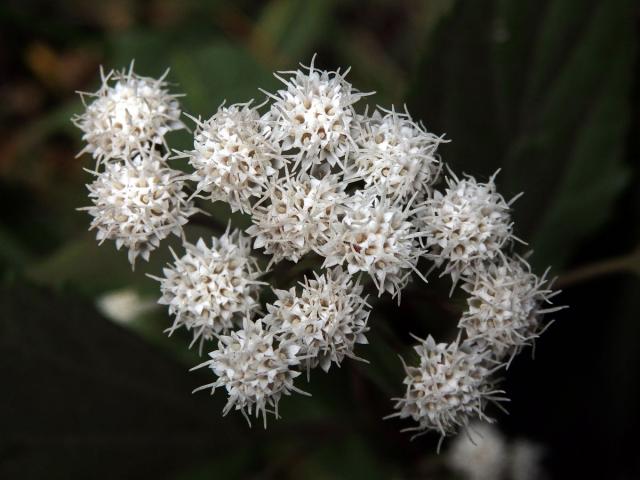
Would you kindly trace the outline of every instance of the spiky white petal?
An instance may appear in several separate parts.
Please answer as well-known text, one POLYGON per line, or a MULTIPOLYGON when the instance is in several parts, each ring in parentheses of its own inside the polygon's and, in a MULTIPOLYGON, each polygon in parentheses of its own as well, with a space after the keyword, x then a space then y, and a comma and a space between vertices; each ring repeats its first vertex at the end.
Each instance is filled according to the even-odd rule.
POLYGON ((270 184, 265 195, 256 205, 253 210, 252 225, 246 232, 255 238, 254 248, 263 248, 267 254, 273 255, 273 263, 285 259, 297 262, 304 254, 319 248, 327 242, 334 226, 338 222, 343 210, 344 195, 344 186, 336 176, 329 175, 319 179, 303 173, 300 177, 286 176, 270 184))
POLYGON ((360 271, 367 272, 377 286, 379 295, 386 291, 395 296, 407 285, 410 276, 423 252, 417 239, 419 235, 410 220, 412 213, 408 207, 402 209, 397 202, 392 202, 389 198, 377 196, 373 191, 358 191, 346 201, 346 212, 342 221, 334 226, 331 240, 319 250, 325 258, 324 266, 345 265, 349 273, 353 274, 360 271))
POLYGON ((543 315, 563 308, 550 306, 552 297, 555 293, 549 287, 546 274, 540 277, 531 272, 529 265, 521 259, 511 259, 485 265, 477 270, 473 278, 466 278, 462 287, 469 295, 467 302, 468 307, 460 319, 459 327, 465 331, 468 338, 483 347, 489 348, 497 359, 515 355, 524 347, 532 344, 544 328, 542 321, 543 315))
POLYGON ((450 273, 456 282, 465 273, 472 271, 478 262, 495 258, 499 256, 504 245, 513 238, 510 211, 510 204, 496 190, 494 181, 495 175, 486 183, 480 183, 470 176, 460 179, 452 175, 447 180, 447 187, 444 193, 437 191, 426 200, 425 208, 418 216, 419 227, 425 232, 425 242, 429 250, 428 257, 434 260, 436 265, 445 265, 445 272, 450 273))
POLYGON ((184 242, 186 252, 181 258, 176 258, 174 264, 163 269, 164 278, 159 278, 162 295, 158 303, 168 305, 169 313, 175 317, 174 325, 168 330, 172 332, 181 325, 193 332, 194 340, 208 340, 221 333, 227 333, 232 329, 242 324, 242 320, 260 310, 260 305, 258 301, 261 282, 257 280, 261 274, 257 261, 251 254, 250 239, 244 236, 237 230, 231 231, 227 230, 222 236, 212 238, 210 247, 200 238, 195 245, 184 242))
POLYGON ((358 359, 354 353, 354 348, 357 343, 367 343, 365 333, 368 329, 367 324, 369 309, 365 299, 362 295, 362 286, 339 268, 334 268, 321 275, 314 273, 314 279, 307 279, 301 284, 302 290, 298 296, 295 286, 288 290, 274 290, 277 298, 273 305, 266 305, 269 313, 264 319, 264 323, 283 341, 296 344, 300 347, 299 355, 304 358, 303 363, 308 369, 320 366, 324 371, 328 371, 332 363, 340 365, 345 356, 358 359))
POLYGON ((97 241, 114 240, 118 249, 123 246, 128 249, 128 260, 133 266, 138 255, 147 261, 151 251, 158 247, 161 241, 172 233, 178 236, 182 235, 184 225, 196 210, 183 191, 184 183, 181 172, 171 169, 163 159, 151 151, 148 155, 138 155, 132 160, 126 160, 107 164, 104 171, 96 176, 94 182, 87 186, 93 206, 84 208, 93 218, 89 229, 97 229, 97 241))
POLYGON ((228 202, 233 211, 239 210, 248 214, 251 209, 251 200, 262 196, 270 177, 274 176, 282 164, 282 159, 274 145, 265 138, 263 124, 257 110, 248 103, 221 107, 208 121, 198 122, 194 140, 194 150, 186 154, 195 170, 191 178, 197 182, 197 192, 215 201, 220 200, 228 202))
POLYGON ((393 110, 376 110, 371 117, 363 120, 361 132, 357 140, 358 149, 350 158, 354 170, 353 174, 363 179, 366 187, 374 186, 382 190, 391 197, 407 200, 417 193, 426 193, 439 176, 441 166, 436 150, 442 139, 426 131, 422 124, 414 122, 408 113, 400 113, 393 110))
POLYGON ((364 94, 357 92, 345 78, 347 73, 325 71, 315 68, 312 60, 311 65, 292 72, 280 72, 285 78, 278 77, 286 86, 271 96, 274 100, 267 118, 271 127, 272 137, 275 141, 281 142, 283 151, 290 151, 305 170, 318 163, 328 162, 331 166, 339 162, 355 147, 353 136, 359 126, 353 106, 364 94))
POLYGON ((227 391, 228 401, 223 410, 223 416, 231 410, 240 410, 248 421, 248 415, 263 416, 265 428, 266 426, 266 413, 274 413, 278 419, 278 402, 283 394, 288 395, 293 391, 303 393, 293 385, 293 379, 301 374, 292 368, 299 364, 298 356, 299 346, 278 342, 273 333, 264 330, 261 320, 252 321, 245 317, 242 330, 233 331, 227 336, 219 337, 218 349, 209 354, 210 360, 201 365, 209 367, 217 377, 217 381, 196 390, 211 388, 212 393, 218 388, 222 387, 227 391))
POLYGON ((168 84, 164 80, 166 73, 159 79, 140 76, 134 73, 132 65, 128 71, 111 71, 106 75, 102 74, 102 85, 96 92, 82 95, 94 99, 87 105, 84 113, 73 118, 74 124, 83 131, 83 139, 87 144, 81 153, 87 152, 99 160, 130 158, 134 153, 153 149, 154 145, 163 144, 166 133, 184 128, 184 124, 180 120, 180 106, 176 95, 170 93, 167 89, 168 84))
POLYGON ((460 432, 453 441, 446 455, 446 461, 450 468, 465 479, 472 480, 499 480, 504 478, 509 458, 507 444, 503 436, 499 430, 489 423, 473 421, 465 430, 460 432))
POLYGON ((409 418, 417 422, 417 426, 406 430, 419 432, 436 431, 443 436, 455 433, 475 418, 488 420, 483 411, 488 400, 495 399, 493 395, 498 392, 494 391, 489 377, 491 373, 488 367, 488 358, 485 353, 455 342, 450 344, 436 343, 433 337, 429 337, 414 348, 420 358, 418 367, 405 366, 407 375, 404 381, 406 388, 405 397, 395 399, 397 412, 390 417, 409 418))

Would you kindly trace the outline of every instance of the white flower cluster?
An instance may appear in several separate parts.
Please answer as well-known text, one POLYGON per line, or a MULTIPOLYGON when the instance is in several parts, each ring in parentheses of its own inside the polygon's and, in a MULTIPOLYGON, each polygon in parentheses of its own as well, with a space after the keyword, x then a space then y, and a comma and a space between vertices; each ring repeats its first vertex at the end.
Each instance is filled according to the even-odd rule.
POLYGON ((418 426, 405 429, 409 431, 419 431, 418 435, 432 429, 436 429, 443 435, 455 433, 459 427, 467 424, 470 419, 477 417, 484 418, 484 406, 488 400, 501 400, 497 395, 502 392, 494 389, 490 380, 491 376, 488 353, 457 342, 449 344, 437 342, 430 336, 414 348, 420 358, 418 367, 405 366, 407 376, 404 381, 406 388, 406 395, 395 400, 397 412, 389 417, 410 418, 417 422, 418 426))
POLYGON ((362 295, 362 287, 339 268, 335 268, 322 275, 316 274, 313 280, 306 279, 301 285, 302 291, 298 297, 294 286, 289 290, 274 290, 278 300, 272 305, 268 305, 269 314, 263 320, 278 336, 283 341, 298 345, 308 372, 310 368, 320 367, 325 371, 329 370, 331 363, 340 364, 345 356, 357 359, 353 351, 356 343, 366 344, 367 340, 364 334, 367 330, 368 306, 362 295))
POLYGON ((83 208, 93 217, 90 229, 97 229, 97 241, 114 240, 118 249, 123 246, 127 248, 129 261, 133 266, 138 255, 148 261, 151 252, 159 246, 161 240, 172 234, 181 236, 183 225, 188 222, 188 217, 195 212, 183 189, 184 183, 179 172, 168 167, 165 160, 153 151, 138 153, 133 159, 125 158, 108 162, 101 173, 95 173, 96 177, 93 183, 87 186, 93 206, 83 208))
POLYGON ((170 94, 166 89, 167 83, 163 80, 168 71, 159 80, 140 76, 133 73, 133 61, 128 71, 101 73, 102 84, 96 93, 81 93, 87 110, 71 119, 82 131, 86 145, 80 153, 89 152, 97 160, 96 169, 90 172, 97 178, 88 187, 93 205, 85 208, 93 218, 91 228, 97 230, 97 241, 114 240, 118 249, 127 247, 129 261, 133 266, 138 257, 148 260, 151 252, 158 247, 161 240, 172 234, 183 236, 183 226, 196 211, 183 189, 185 185, 184 174, 167 166, 167 156, 158 151, 158 147, 166 146, 165 133, 185 127, 180 120, 180 110, 176 95, 170 94), (87 106, 85 96, 94 99, 87 106))
POLYGON ((213 393, 217 387, 225 387, 229 398, 223 412, 224 416, 233 408, 242 412, 249 422, 249 416, 254 410, 256 416, 262 414, 266 428, 267 407, 274 408, 273 412, 278 418, 278 403, 282 394, 288 394, 292 391, 305 393, 293 386, 293 379, 301 373, 290 368, 299 363, 298 353, 300 346, 278 341, 272 332, 264 330, 260 319, 254 322, 245 317, 242 330, 232 331, 229 335, 219 336, 218 349, 209 353, 211 359, 200 366, 210 367, 218 378, 215 382, 201 387, 195 390, 211 388, 213 393))
POLYGON ((153 277, 160 281, 162 296, 158 303, 168 305, 170 314, 176 317, 170 332, 181 326, 193 331, 194 336, 193 340, 209 340, 221 333, 227 333, 235 327, 241 325, 244 318, 260 310, 259 293, 261 282, 256 279, 262 274, 256 260, 251 254, 250 241, 237 230, 230 233, 229 229, 219 238, 213 237, 211 247, 207 246, 201 237, 194 246, 185 242, 186 254, 179 259, 174 253, 175 264, 163 270, 164 278, 153 277))
POLYGON ((95 93, 82 93, 81 97, 86 106, 86 112, 73 118, 75 125, 82 130, 86 145, 79 155, 86 152, 99 160, 130 158, 135 152, 145 152, 160 144, 165 145, 165 134, 173 130, 183 129, 184 125, 180 119, 181 112, 177 99, 178 95, 170 94, 166 88, 167 84, 164 80, 169 70, 159 79, 142 77, 133 73, 133 61, 128 71, 112 71, 106 75, 101 71, 102 85, 95 93), (90 104, 86 104, 85 95, 93 100, 90 104))
POLYGON ((546 284, 546 272, 541 278, 532 273, 529 266, 521 258, 514 258, 498 264, 492 263, 479 268, 474 276, 467 280, 462 288, 469 294, 467 301, 468 307, 460 319, 459 326, 480 348, 489 348, 496 360, 510 359, 535 340, 549 324, 545 325, 541 324, 543 314, 557 311, 563 307, 544 307, 551 304, 550 299, 559 292, 553 292, 546 284))
POLYGON ((492 374, 543 331, 542 315, 557 310, 547 305, 553 294, 544 278, 535 277, 523 260, 512 253, 514 240, 509 203, 497 192, 493 176, 484 184, 467 175, 459 179, 451 171, 442 190, 437 184, 444 166, 436 150, 443 141, 405 113, 383 108, 355 110, 364 95, 347 81, 346 72, 321 70, 312 65, 276 75, 285 85, 259 106, 250 102, 221 107, 209 120, 196 119, 193 149, 175 155, 187 159, 192 171, 186 174, 168 168, 165 134, 182 126, 177 98, 166 90, 167 82, 137 76, 132 71, 103 75, 103 83, 84 113, 73 120, 84 131, 85 149, 97 159, 96 180, 89 187, 93 206, 87 207, 99 240, 111 239, 128 248, 131 264, 139 255, 145 259, 170 232, 182 237, 185 253, 165 268, 160 281, 161 299, 175 319, 169 333, 182 326, 193 334, 193 342, 218 341, 206 365, 218 379, 204 388, 225 389, 229 398, 223 414, 234 408, 247 416, 277 414, 280 396, 300 391, 293 383, 300 373, 318 367, 326 371, 348 358, 357 359, 355 345, 367 343, 369 306, 365 290, 399 299, 414 273, 425 281, 419 261, 429 259, 468 294, 468 309, 461 316, 457 341, 439 344, 430 336, 415 347, 419 365, 406 367, 406 395, 396 400, 396 412, 390 416, 415 420, 418 434, 433 430, 443 435, 452 434, 475 418, 488 419, 483 410, 488 403, 502 401, 492 374), (209 245, 202 239, 188 243, 182 227, 196 210, 194 202, 226 201, 231 209, 251 216, 251 225, 243 232, 229 229, 209 245), (260 301, 261 287, 271 278, 286 289, 272 289, 276 300, 266 305, 260 301), (291 262, 314 272, 296 285, 291 262), (260 249, 271 258, 262 259, 250 249, 260 249), (182 191, 189 185, 193 194, 182 191))

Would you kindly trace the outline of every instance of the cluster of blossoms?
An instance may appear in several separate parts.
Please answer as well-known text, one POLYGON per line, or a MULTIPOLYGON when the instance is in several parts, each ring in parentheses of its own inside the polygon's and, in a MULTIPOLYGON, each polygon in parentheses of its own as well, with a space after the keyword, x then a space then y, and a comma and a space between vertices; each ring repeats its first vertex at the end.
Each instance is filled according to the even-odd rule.
POLYGON ((166 133, 183 127, 176 95, 169 94, 166 83, 127 72, 102 74, 103 86, 94 94, 82 94, 93 99, 73 122, 84 132, 85 149, 97 162, 94 182, 88 186, 92 203, 87 209, 99 241, 114 240, 117 248, 127 247, 132 265, 139 256, 145 260, 170 232, 182 238, 184 251, 155 278, 174 321, 168 332, 184 327, 202 347, 212 342, 216 345, 205 364, 217 379, 203 388, 226 390, 229 399, 223 413, 236 409, 246 417, 276 415, 282 394, 305 393, 293 384, 302 372, 339 366, 346 358, 357 359, 355 345, 366 344, 370 309, 365 290, 398 299, 414 274, 426 281, 420 270, 420 260, 430 261, 468 294, 468 307, 460 319, 457 341, 439 344, 430 336, 415 347, 419 364, 406 367, 405 395, 395 400, 396 412, 389 416, 415 420, 417 434, 433 430, 444 436, 457 432, 475 418, 490 421, 484 410, 488 403, 503 400, 493 374, 545 330, 541 316, 557 309, 548 305, 553 294, 545 277, 537 277, 513 250, 511 203, 496 192, 495 175, 485 183, 450 173, 439 188, 443 166, 437 151, 444 138, 431 134, 407 113, 379 108, 358 113, 354 107, 365 95, 347 81, 345 72, 319 70, 312 65, 278 75, 284 86, 257 107, 250 102, 222 107, 207 121, 196 117, 193 149, 173 156, 187 159, 191 172, 170 169, 166 133), (188 243, 183 228, 191 215, 205 213, 194 202, 226 201, 232 210, 251 216, 252 225, 243 232, 229 228, 220 237, 188 243), (264 305, 259 296, 276 263, 302 261, 320 268, 287 290, 273 289, 274 301, 264 305), (262 250, 267 260, 251 250, 262 250))

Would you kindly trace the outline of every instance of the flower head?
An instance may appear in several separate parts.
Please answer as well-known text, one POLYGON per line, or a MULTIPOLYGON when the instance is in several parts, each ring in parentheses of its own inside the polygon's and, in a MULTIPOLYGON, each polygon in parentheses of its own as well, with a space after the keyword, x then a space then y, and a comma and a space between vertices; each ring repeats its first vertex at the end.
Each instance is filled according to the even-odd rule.
POLYGON ((364 180, 366 187, 376 186, 391 197, 407 200, 417 193, 425 193, 438 177, 441 167, 436 150, 442 139, 426 131, 423 125, 414 122, 408 113, 399 113, 395 111, 376 110, 371 117, 362 122, 363 126, 357 141, 359 148, 350 158, 353 163, 354 174, 364 180))
POLYGON ((256 205, 253 210, 253 224, 246 232, 255 238, 254 248, 264 248, 266 253, 273 255, 273 263, 285 259, 297 262, 304 254, 319 248, 327 242, 341 215, 345 196, 344 186, 337 177, 330 175, 320 178, 303 174, 297 177, 286 176, 270 184, 265 195, 256 205))
POLYGON ((446 455, 446 460, 451 469, 461 474, 465 479, 474 480, 498 480, 504 477, 509 459, 507 444, 502 434, 490 423, 473 421, 464 431, 459 433, 453 441, 446 455))
POLYGON ((366 300, 362 296, 362 287, 339 268, 334 268, 321 275, 315 274, 315 278, 311 280, 305 279, 299 296, 294 286, 291 290, 275 290, 277 301, 272 305, 267 306, 269 313, 264 319, 264 323, 283 341, 300 346, 299 354, 308 370, 319 365, 324 371, 328 371, 332 363, 340 365, 345 356, 355 359, 354 348, 356 343, 368 343, 364 334, 368 329, 367 322, 369 312, 366 300))
POLYGON ((402 209, 398 204, 385 197, 380 197, 369 191, 358 191, 346 201, 346 212, 341 223, 335 225, 331 240, 319 250, 325 258, 324 267, 345 264, 349 273, 353 274, 359 271, 367 272, 374 282, 380 295, 386 291, 395 296, 408 283, 410 274, 415 270, 418 259, 423 253, 417 240, 418 236, 410 220, 412 213, 408 207, 402 209))
POLYGON ((129 261, 133 266, 138 255, 147 261, 151 251, 158 247, 161 241, 172 233, 180 236, 189 216, 196 212, 183 189, 184 183, 181 172, 169 168, 165 161, 151 151, 148 155, 139 155, 131 160, 108 163, 105 168, 88 187, 93 206, 84 208, 93 218, 90 229, 97 229, 97 239, 101 242, 108 239, 116 242, 117 250, 123 246, 129 249, 128 255, 129 261))
POLYGON ((185 243, 186 254, 176 259, 174 263, 163 270, 164 278, 159 278, 162 295, 158 303, 168 305, 170 314, 176 317, 170 332, 181 326, 193 331, 194 339, 208 340, 221 333, 227 333, 233 328, 242 324, 242 320, 261 309, 258 300, 261 282, 257 280, 262 273, 258 267, 257 260, 251 255, 250 240, 237 230, 230 233, 229 229, 219 238, 213 237, 209 248, 201 238, 195 245, 185 243))
POLYGON ((276 174, 282 163, 281 158, 276 150, 264 136, 264 128, 257 110, 248 104, 239 104, 221 108, 208 121, 198 122, 194 140, 194 150, 188 153, 189 163, 194 167, 193 180, 197 182, 197 192, 206 192, 212 201, 221 200, 228 202, 233 211, 238 210, 249 213, 251 209, 250 199, 261 197, 270 178, 276 174))
POLYGON ((495 175, 486 183, 479 183, 471 176, 461 179, 452 175, 447 181, 447 187, 443 193, 437 191, 426 201, 425 208, 417 218, 425 235, 425 242, 429 250, 428 257, 434 260, 437 266, 446 264, 445 272, 450 273, 456 282, 461 275, 474 268, 479 261, 490 260, 499 255, 504 244, 513 238, 510 205, 515 199, 508 203, 496 190, 494 181, 495 175))
POLYGON ((469 295, 467 301, 468 307, 460 319, 459 327, 465 331, 468 338, 483 347, 489 348, 497 360, 517 354, 522 348, 533 343, 544 329, 541 321, 544 314, 556 311, 564 307, 549 307, 551 298, 556 294, 547 285, 546 275, 539 277, 532 273, 528 264, 519 258, 485 265, 476 272, 473 278, 466 279, 462 287, 469 295))
POLYGON ((199 366, 208 366, 218 378, 215 382, 196 389, 198 390, 211 388, 212 392, 221 387, 226 389, 229 398, 223 410, 223 416, 233 409, 240 410, 249 422, 248 415, 263 416, 265 428, 267 412, 272 413, 278 418, 278 403, 283 393, 287 395, 292 392, 305 393, 293 386, 293 379, 301 374, 291 368, 299 364, 297 356, 299 346, 277 342, 273 333, 264 330, 260 320, 253 322, 245 317, 242 329, 219 338, 218 349, 209 354, 210 360, 199 366), (272 412, 266 408, 273 408, 272 412))
POLYGON ((128 71, 111 71, 106 75, 102 74, 102 85, 95 93, 83 94, 93 99, 86 107, 86 112, 73 118, 75 125, 83 131, 83 139, 87 144, 81 153, 87 152, 99 160, 120 159, 128 158, 137 152, 141 152, 153 149, 154 145, 163 144, 166 132, 184 128, 184 124, 180 121, 180 107, 177 99, 178 95, 168 93, 164 79, 168 71, 159 79, 143 77, 133 73, 133 63, 128 71))
POLYGON ((419 357, 419 365, 415 367, 405 366, 407 375, 404 381, 406 388, 405 396, 396 400, 395 408, 399 411, 389 417, 410 418, 419 424, 415 427, 406 429, 408 431, 417 431, 421 434, 431 430, 438 432, 443 436, 456 433, 460 427, 466 426, 470 420, 477 417, 487 420, 483 412, 487 400, 499 400, 493 395, 499 392, 493 390, 489 378, 491 372, 487 366, 488 358, 484 352, 469 348, 465 344, 454 343, 448 344, 438 343, 430 336, 414 348, 419 357))
POLYGON ((305 170, 314 164, 326 161, 331 165, 338 163, 355 147, 352 131, 359 127, 353 106, 364 94, 357 91, 345 79, 347 73, 323 71, 315 68, 312 59, 311 66, 292 72, 280 72, 281 75, 289 75, 288 79, 278 77, 287 87, 270 96, 274 99, 268 118, 274 140, 281 142, 283 151, 292 151, 305 170))

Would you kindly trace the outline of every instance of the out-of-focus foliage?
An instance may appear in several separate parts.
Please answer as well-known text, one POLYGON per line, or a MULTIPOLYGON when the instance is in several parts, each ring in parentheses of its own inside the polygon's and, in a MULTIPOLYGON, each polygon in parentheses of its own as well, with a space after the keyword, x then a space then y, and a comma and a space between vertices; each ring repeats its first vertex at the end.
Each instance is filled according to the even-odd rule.
MULTIPOLYGON (((455 170, 486 179, 499 167, 498 185, 506 198, 525 191, 514 207, 517 232, 535 252, 531 259, 538 271, 551 264, 556 274, 573 281, 612 269, 632 271, 627 254, 640 244, 638 11, 632 0, 503 0, 297 1, 113 0, 108 2, 11 0, 0 3, 0 99, 0 255, 1 291, 0 368, 4 385, 0 403, 0 478, 114 478, 155 475, 164 478, 447 478, 441 459, 434 455, 437 438, 426 437, 411 443, 395 423, 380 419, 392 409, 389 397, 400 393, 402 368, 396 354, 406 354, 412 341, 405 332, 448 338, 456 325, 460 299, 445 300, 449 285, 433 277, 431 288, 444 293, 445 302, 415 281, 403 297, 402 307, 384 303, 372 316, 371 344, 360 352, 371 364, 348 362, 331 377, 314 373, 313 382, 302 386, 313 398, 285 398, 281 404, 282 420, 250 431, 238 416, 221 419, 222 396, 191 395, 189 391, 207 381, 206 372, 187 373, 199 360, 195 352, 186 352, 186 338, 162 336, 170 319, 160 310, 121 327, 99 316, 93 306, 97 296, 126 286, 154 297, 158 285, 144 273, 157 273, 170 256, 166 244, 133 274, 124 255, 109 244, 98 246, 88 229, 88 215, 75 209, 87 204, 88 159, 74 159, 81 138, 68 119, 82 108, 75 90, 92 91, 98 83, 98 67, 123 68, 134 58, 138 73, 154 76, 170 66, 169 80, 186 93, 184 111, 208 118, 221 103, 264 99, 257 86, 272 91, 279 83, 270 72, 309 62, 315 52, 321 68, 353 67, 349 77, 360 90, 377 90, 368 103, 403 106, 434 132, 453 140, 440 149, 444 160, 455 170)), ((513 394, 511 421, 499 415, 506 429, 536 436, 552 448, 548 469, 560 478, 581 478, 576 469, 595 438, 620 444, 629 438, 638 396, 638 353, 631 339, 638 338, 639 279, 629 274, 584 284, 570 284, 562 302, 573 306, 540 341, 540 361, 519 360, 507 374, 513 394), (588 417, 595 431, 572 447, 570 429, 578 436, 588 417), (588 354, 595 365, 590 372, 578 359, 588 354)), ((602 472, 621 464, 631 476, 634 462, 604 448, 602 472)), ((177 132, 168 138, 173 149, 189 149, 190 132, 177 132)), ((219 226, 230 215, 225 206, 205 205, 219 226)), ((210 234, 204 226, 188 227, 188 239, 210 234)), ((234 214, 234 225, 245 226, 247 219, 234 214)))

